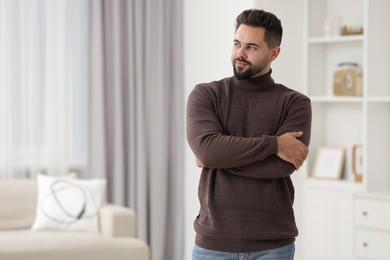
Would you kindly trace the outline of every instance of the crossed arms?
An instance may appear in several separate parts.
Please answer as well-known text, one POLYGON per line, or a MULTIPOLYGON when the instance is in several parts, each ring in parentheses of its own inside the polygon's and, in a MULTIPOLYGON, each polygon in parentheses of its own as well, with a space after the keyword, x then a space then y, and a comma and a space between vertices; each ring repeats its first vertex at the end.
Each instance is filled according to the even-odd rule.
POLYGON ((287 115, 275 135, 265 135, 258 137, 248 137, 232 136, 223 134, 223 127, 218 117, 212 102, 212 97, 205 91, 200 91, 195 88, 188 99, 187 112, 187 136, 188 142, 196 157, 196 162, 199 167, 216 168, 220 168, 229 173, 252 178, 275 178, 288 176, 301 167, 308 154, 308 146, 310 138, 311 118, 311 109, 310 100, 303 96, 291 104, 287 115))
MULTIPOLYGON (((292 164, 297 171, 301 167, 303 163, 306 159, 308 155, 309 150, 307 146, 297 139, 297 138, 302 136, 304 132, 301 131, 297 132, 292 132, 286 133, 278 137, 277 136, 277 141, 278 149, 277 156, 281 159, 292 164)), ((195 162, 197 167, 205 167, 205 165, 195 156, 195 162)))

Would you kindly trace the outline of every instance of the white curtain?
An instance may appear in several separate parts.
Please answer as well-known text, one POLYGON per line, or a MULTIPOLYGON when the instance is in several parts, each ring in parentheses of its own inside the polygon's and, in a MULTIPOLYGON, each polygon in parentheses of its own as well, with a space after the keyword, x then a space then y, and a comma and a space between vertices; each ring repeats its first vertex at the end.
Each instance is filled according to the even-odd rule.
POLYGON ((88 4, 87 0, 0 0, 0 178, 34 177, 37 172, 45 172, 51 175, 61 175, 72 170, 77 170, 82 174, 87 164, 87 122, 87 97, 88 75, 87 71, 88 49, 88 4))

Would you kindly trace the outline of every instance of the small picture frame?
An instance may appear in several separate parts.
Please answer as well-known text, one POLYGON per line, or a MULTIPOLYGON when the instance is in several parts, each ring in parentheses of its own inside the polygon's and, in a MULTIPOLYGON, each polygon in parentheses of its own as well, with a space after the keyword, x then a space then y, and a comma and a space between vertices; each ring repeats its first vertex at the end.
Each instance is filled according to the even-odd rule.
POLYGON ((315 162, 313 171, 312 176, 317 178, 334 179, 341 179, 343 171, 345 159, 345 149, 340 147, 321 147, 318 151, 315 162))

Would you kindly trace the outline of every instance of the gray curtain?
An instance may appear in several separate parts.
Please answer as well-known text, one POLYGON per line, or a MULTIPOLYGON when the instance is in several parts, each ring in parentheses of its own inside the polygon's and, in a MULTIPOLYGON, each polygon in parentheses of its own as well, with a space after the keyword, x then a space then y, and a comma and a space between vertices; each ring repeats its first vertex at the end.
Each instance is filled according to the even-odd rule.
POLYGON ((138 236, 149 243, 153 260, 182 260, 184 243, 183 225, 184 219, 183 193, 184 163, 184 99, 182 49, 182 0, 90 0, 90 25, 89 29, 90 41, 89 136, 89 172, 91 177, 103 177, 108 179, 108 200, 114 203, 126 205, 134 209, 137 215, 138 236))

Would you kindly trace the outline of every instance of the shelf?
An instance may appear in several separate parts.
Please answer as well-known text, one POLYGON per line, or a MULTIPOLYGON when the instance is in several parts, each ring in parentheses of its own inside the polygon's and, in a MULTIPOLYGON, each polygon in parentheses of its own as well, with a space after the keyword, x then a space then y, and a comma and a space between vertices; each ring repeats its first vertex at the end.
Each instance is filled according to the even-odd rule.
POLYGON ((361 103, 363 100, 363 98, 359 96, 360 97, 350 96, 341 97, 337 96, 311 96, 310 98, 312 102, 332 103, 361 103))
POLYGON ((386 190, 373 190, 373 191, 361 193, 355 193, 355 196, 361 198, 382 199, 390 200, 390 191, 386 190))
POLYGON ((347 36, 327 37, 312 37, 308 38, 308 43, 313 44, 317 44, 336 43, 342 43, 359 42, 363 42, 364 38, 364 35, 349 35, 351 36, 347 36))
POLYGON ((309 188, 324 189, 328 189, 346 191, 350 191, 354 192, 365 191, 365 187, 364 187, 363 183, 359 183, 345 180, 335 180, 319 179, 311 177, 308 177, 305 182, 307 187, 309 188))
POLYGON ((314 96, 310 96, 310 98, 312 102, 323 103, 360 103, 364 101, 365 99, 367 102, 380 103, 390 103, 390 97, 384 97, 376 96, 366 97, 364 98, 360 96, 314 96))
POLYGON ((374 96, 370 97, 367 97, 367 101, 370 102, 385 103, 390 103, 390 97, 385 97, 374 96))

